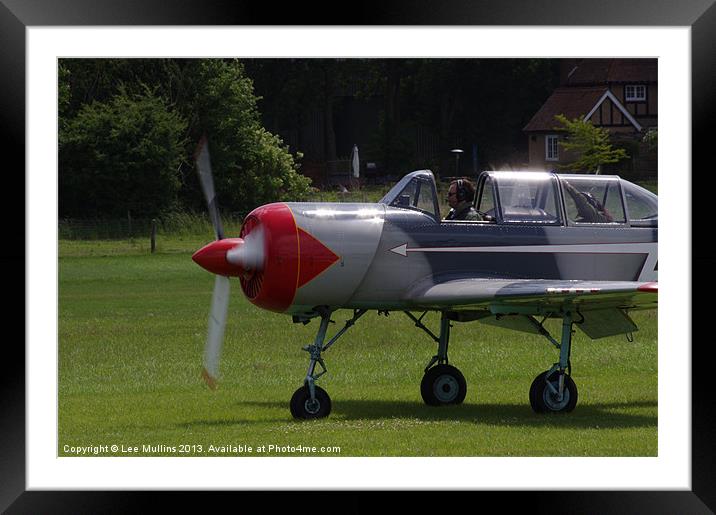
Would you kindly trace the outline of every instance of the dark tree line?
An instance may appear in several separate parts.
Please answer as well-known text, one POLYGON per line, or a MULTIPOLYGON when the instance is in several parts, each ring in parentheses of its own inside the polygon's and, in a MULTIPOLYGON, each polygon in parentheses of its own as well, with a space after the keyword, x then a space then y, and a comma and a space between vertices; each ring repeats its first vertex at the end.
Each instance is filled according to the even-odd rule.
POLYGON ((194 169, 193 154, 201 135, 208 134, 216 189, 223 209, 244 213, 262 203, 283 199, 300 199, 309 192, 309 180, 299 174, 298 156, 290 154, 279 138, 266 130, 262 125, 252 82, 246 75, 243 64, 236 60, 206 59, 67 59, 59 63, 59 217, 85 217, 154 216, 177 210, 204 210, 203 201, 194 169))
POLYGON ((247 71, 254 81, 265 123, 275 129, 281 127, 300 127, 311 108, 318 108, 323 112, 325 140, 324 160, 336 159, 335 136, 332 123, 340 107, 338 93, 349 89, 358 97, 380 99, 381 113, 372 135, 369 153, 384 164, 387 171, 399 173, 413 166, 427 166, 452 169, 453 163, 449 150, 461 145, 468 153, 472 144, 479 145, 480 166, 500 165, 526 159, 527 141, 521 130, 559 83, 559 60, 548 59, 258 59, 246 61, 247 71), (443 153, 437 163, 424 163, 415 154, 417 127, 437 138, 439 147, 443 153))
POLYGON ((335 122, 341 113, 341 94, 374 101, 379 107, 379 116, 370 132, 369 148, 360 149, 382 163, 386 172, 401 173, 420 166, 452 171, 453 162, 448 150, 461 144, 468 153, 473 142, 479 146, 480 168, 506 163, 527 152, 522 128, 557 84, 559 61, 539 59, 189 59, 63 59, 59 65, 59 204, 61 217, 96 217, 153 216, 177 210, 203 211, 203 201, 194 170, 193 153, 201 134, 208 134, 217 191, 223 210, 245 212, 262 203, 284 199, 299 200, 309 194, 309 180, 300 174, 302 142, 289 150, 280 138, 266 129, 302 127, 309 112, 321 112, 324 161, 335 160, 337 155, 335 122), (437 162, 425 163, 415 152, 417 128, 435 137, 442 152, 437 162))

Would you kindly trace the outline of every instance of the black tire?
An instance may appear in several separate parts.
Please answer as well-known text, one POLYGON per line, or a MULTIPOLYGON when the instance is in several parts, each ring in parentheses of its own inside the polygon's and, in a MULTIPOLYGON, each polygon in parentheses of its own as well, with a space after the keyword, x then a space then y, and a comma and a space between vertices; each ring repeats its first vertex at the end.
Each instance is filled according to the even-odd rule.
POLYGON ((462 373, 456 368, 450 365, 441 364, 430 368, 425 374, 421 382, 421 395, 425 403, 432 406, 459 404, 463 402, 466 396, 467 388, 466 381, 462 373))
POLYGON ((326 391, 315 385, 315 400, 312 402, 309 387, 304 386, 295 391, 290 402, 290 410, 293 417, 297 419, 315 419, 327 417, 331 411, 331 400, 326 391))
MULTIPOLYGON (((564 389, 562 401, 557 401, 556 397, 546 383, 547 372, 543 372, 537 376, 530 387, 529 398, 531 406, 534 412, 539 413, 565 413, 573 411, 577 403, 578 393, 576 385, 570 376, 566 374, 564 376, 564 389)), ((558 388, 559 382, 559 373, 554 370, 548 380, 555 388, 558 388)))

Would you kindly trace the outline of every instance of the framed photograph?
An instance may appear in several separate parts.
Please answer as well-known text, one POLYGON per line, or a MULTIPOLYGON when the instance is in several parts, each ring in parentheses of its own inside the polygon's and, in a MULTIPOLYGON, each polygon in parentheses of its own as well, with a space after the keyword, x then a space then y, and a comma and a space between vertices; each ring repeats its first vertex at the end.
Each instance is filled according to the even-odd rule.
MULTIPOLYGON (((358 505, 376 491, 458 490, 493 495, 508 503, 547 503, 559 512, 602 512, 630 506, 632 511, 710 513, 716 506, 711 428, 713 413, 703 368, 709 361, 692 331, 704 308, 692 294, 692 278, 705 274, 711 259, 700 247, 709 204, 700 174, 694 179, 690 169, 705 169, 706 128, 713 118, 715 8, 710 0, 645 9, 638 3, 556 2, 539 9, 514 2, 415 9, 400 3, 360 8, 350 25, 327 15, 317 25, 310 12, 290 6, 278 14, 267 8, 184 2, 180 10, 157 3, 135 9, 125 3, 97 6, 78 0, 32 4, 3 0, 0 11, 4 130, 11 192, 25 204, 6 207, 8 221, 23 211, 26 224, 11 223, 12 244, 5 266, 25 269, 25 349, 11 345, 3 392, 4 419, 0 452, 4 462, 0 504, 10 512, 74 511, 80 505, 98 512, 121 503, 128 511, 144 504, 149 491, 280 491, 354 490, 358 505), (128 103, 82 104, 83 115, 68 133, 63 125, 63 73, 83 74, 82 61, 224 62, 236 57, 257 75, 266 63, 403 60, 483 62, 484 80, 499 76, 496 63, 515 59, 560 66, 560 87, 589 105, 585 112, 573 113, 625 132, 646 133, 659 119, 658 182, 664 216, 662 223, 662 301, 658 311, 658 349, 641 358, 633 349, 625 363, 608 354, 594 361, 615 370, 609 386, 624 393, 623 406, 611 397, 578 418, 530 423, 515 403, 490 401, 486 392, 466 416, 422 416, 397 393, 373 402, 353 383, 348 416, 295 423, 288 415, 290 395, 240 400, 246 416, 236 421, 229 412, 238 402, 226 393, 207 397, 186 382, 181 393, 161 395, 167 370, 187 378, 194 373, 166 346, 147 353, 121 334, 139 330, 149 341, 159 330, 176 334, 184 356, 201 358, 206 320, 192 324, 198 304, 208 314, 213 278, 204 293, 189 293, 204 276, 185 278, 175 287, 188 298, 170 308, 126 272, 132 263, 103 268, 110 259, 59 264, 62 181, 58 179, 59 133, 78 145, 87 145, 82 131, 112 109, 130 119, 134 108, 152 112, 150 94, 140 104, 128 85, 128 103), (598 90, 586 62, 654 62, 651 80, 629 68, 615 86, 598 90), (495 426, 495 452, 446 450, 435 440, 435 451, 427 451, 432 434, 450 434, 450 423, 464 438, 486 439, 495 426), (114 274, 124 274, 109 310, 118 318, 110 327, 97 309, 109 293, 106 286, 114 274), (105 345, 73 348, 59 344, 61 331, 72 331, 78 341, 91 341, 98 328, 105 345), (625 380, 641 359, 651 363, 638 369, 650 377, 642 386, 625 380), (553 447, 524 451, 518 442, 530 435, 553 447), (305 454, 294 449, 321 444, 335 450, 305 454), (117 390, 114 375, 138 382, 117 390), (179 313, 171 322, 160 320, 168 308, 179 313), (271 423, 251 429, 252 415, 271 423), (63 320, 74 317, 83 321, 68 329, 63 320), (106 416, 115 416, 111 429, 100 424, 106 416), (404 437, 426 439, 411 448, 404 437), (77 280, 63 283, 62 270, 77 280), (207 430, 216 441, 196 436, 207 430), (638 388, 651 389, 633 401, 638 388)), ((513 168, 556 166, 564 155, 559 136, 538 119, 537 112, 565 112, 548 92, 527 121, 513 168)), ((434 165, 443 177, 468 175, 502 150, 476 129, 480 143, 464 140, 434 165)), ((354 189, 374 171, 357 157, 370 156, 371 142, 358 139, 358 130, 337 127, 340 154, 331 161, 352 173, 345 186, 354 189)), ((270 331, 264 320, 228 326, 235 335, 253 336, 255 349, 269 339, 314 338, 321 316, 270 331)), ((277 358, 252 349, 232 349, 232 358, 272 376, 277 358)), ((185 133, 184 148, 199 140, 199 128, 159 113, 150 125, 185 133)), ((307 145, 308 133, 293 132, 275 116, 271 128, 286 142, 307 145)), ((170 252, 142 265, 141 275, 178 267, 170 252)), ((538 86, 519 82, 503 88, 515 102, 538 86)), ((296 230, 303 243, 335 257, 328 244, 296 230)), ((301 363, 294 379, 299 381, 309 357, 296 343, 291 363, 301 363)), ((242 82, 227 68, 207 77, 215 87, 222 72, 230 85, 242 82)), ((180 176, 195 189, 185 198, 204 200, 196 177, 180 176)), ((123 206, 116 208, 129 225, 139 226, 140 217, 123 206)), ((367 117, 369 110, 345 100, 340 109, 367 117)), ((105 199, 77 198, 77 213, 105 199)), ((291 401, 291 415, 308 409, 314 393, 303 403, 291 401)), ((257 97, 271 86, 272 68, 261 89, 255 78, 257 97)), ((597 353, 598 339, 574 353, 597 353)), ((308 377, 324 364, 312 354, 308 377)), ((104 88, 87 73, 83 88, 104 88)), ((303 285, 333 265, 332 261, 303 279, 303 285)), ((405 352, 394 363, 378 365, 399 372, 405 352)), ((475 390, 499 391, 499 384, 476 384, 475 390)), ((422 67, 420 76, 435 80, 435 70, 422 67)), ((579 229, 597 231, 600 221, 594 220, 579 229)), ((331 335, 343 326, 342 314, 337 316, 331 335)), ((197 148, 197 164, 211 142, 197 148)), ((219 162, 223 154, 218 145, 211 162, 219 162)), ((480 88, 481 78, 471 77, 470 88, 480 88)), ((260 384, 247 383, 248 391, 260 393, 260 384)), ((589 393, 598 397, 605 377, 589 393)), ((416 252, 407 244, 393 254, 416 252)), ((356 310, 346 330, 363 314, 356 310)), ((380 170, 381 159, 366 160, 380 170)), ((175 107, 178 98, 161 97, 175 107)))

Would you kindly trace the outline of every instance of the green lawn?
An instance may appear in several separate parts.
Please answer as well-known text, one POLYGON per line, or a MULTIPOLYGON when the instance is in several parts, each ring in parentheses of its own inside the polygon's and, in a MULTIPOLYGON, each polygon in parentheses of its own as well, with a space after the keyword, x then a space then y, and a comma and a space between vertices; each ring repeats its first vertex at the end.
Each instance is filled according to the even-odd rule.
MULTIPOLYGON (((210 234, 194 237, 163 237, 159 254, 148 255, 148 242, 60 242, 59 285, 59 456, 75 455, 68 447, 106 446, 98 455, 125 456, 120 447, 138 446, 140 455, 183 456, 182 450, 206 456, 238 455, 235 449, 220 446, 252 446, 243 456, 302 455, 297 446, 317 447, 313 456, 657 456, 657 312, 632 314, 641 328, 632 344, 622 337, 592 341, 577 331, 572 352, 573 376, 579 389, 579 403, 572 414, 547 416, 532 413, 527 392, 534 377, 557 360, 557 351, 543 338, 472 323, 454 325, 449 357, 468 379, 468 393, 463 406, 432 409, 422 403, 419 388, 424 366, 435 352, 435 344, 401 313, 392 313, 388 318, 369 312, 324 355, 329 372, 318 381, 333 399, 333 411, 328 419, 304 422, 292 420, 287 403, 305 375, 309 355, 300 348, 313 340, 318 323, 293 324, 289 317, 260 310, 244 300, 238 282, 234 282, 218 390, 210 391, 199 378, 213 278, 190 260, 190 252, 213 238, 210 234)), ((334 333, 352 313, 341 310, 334 315, 334 333)), ((430 313, 427 324, 437 331, 438 316, 430 313)), ((549 329, 559 335, 558 320, 549 329)))

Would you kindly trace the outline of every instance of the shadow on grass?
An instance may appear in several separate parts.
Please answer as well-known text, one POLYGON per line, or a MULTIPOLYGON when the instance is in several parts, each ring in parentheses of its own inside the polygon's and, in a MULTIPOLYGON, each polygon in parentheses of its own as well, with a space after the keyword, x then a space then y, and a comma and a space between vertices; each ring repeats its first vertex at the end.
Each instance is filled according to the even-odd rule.
POLYGON ((535 414, 529 405, 523 404, 465 404, 458 406, 431 407, 419 402, 403 402, 356 400, 346 400, 335 403, 332 416, 348 419, 413 418, 426 421, 453 420, 483 424, 509 426, 551 426, 585 428, 594 426, 619 428, 656 426, 658 417, 619 413, 610 410, 625 407, 621 405, 598 404, 579 406, 570 414, 535 414))
MULTIPOLYGON (((622 428, 657 427, 657 416, 626 413, 619 411, 634 408, 657 408, 657 401, 646 401, 607 403, 597 403, 580 405, 571 413, 553 413, 535 414, 528 404, 477 404, 467 403, 457 406, 432 407, 419 402, 345 399, 333 403, 333 409, 329 419, 336 422, 357 420, 414 419, 425 421, 460 421, 469 423, 502 426, 556 427, 565 428, 622 428)), ((241 418, 240 412, 235 419, 189 421, 177 425, 182 427, 243 425, 255 423, 278 422, 283 423, 293 420, 289 412, 287 402, 272 402, 246 401, 237 405, 249 409, 284 409, 287 416, 278 418, 259 418, 251 421, 241 418)))

